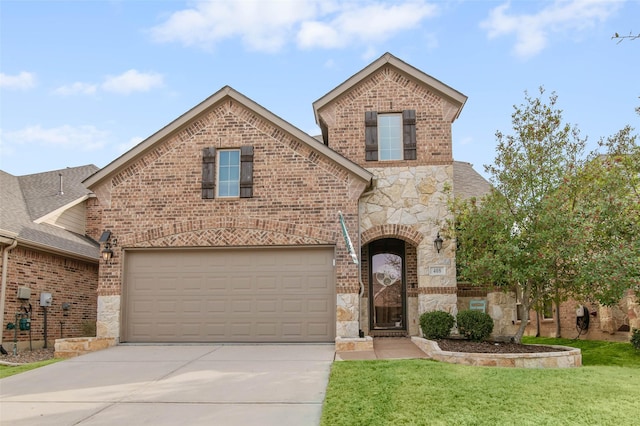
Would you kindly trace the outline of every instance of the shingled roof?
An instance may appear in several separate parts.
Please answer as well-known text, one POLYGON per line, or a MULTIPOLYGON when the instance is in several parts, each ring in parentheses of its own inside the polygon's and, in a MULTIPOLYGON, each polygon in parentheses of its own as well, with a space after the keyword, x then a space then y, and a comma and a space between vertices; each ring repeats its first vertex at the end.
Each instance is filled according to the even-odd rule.
POLYGON ((471 197, 480 198, 491 191, 491 184, 483 177, 479 173, 473 169, 473 165, 467 162, 454 161, 453 166, 453 191, 455 196, 464 199, 473 198, 471 197))
POLYGON ((99 245, 88 237, 74 233, 57 226, 39 221, 51 213, 75 205, 87 199, 92 194, 81 182, 99 169, 93 165, 77 167, 23 176, 15 176, 0 170, 0 236, 11 239, 17 239, 19 244, 80 258, 98 260, 99 256, 99 245))

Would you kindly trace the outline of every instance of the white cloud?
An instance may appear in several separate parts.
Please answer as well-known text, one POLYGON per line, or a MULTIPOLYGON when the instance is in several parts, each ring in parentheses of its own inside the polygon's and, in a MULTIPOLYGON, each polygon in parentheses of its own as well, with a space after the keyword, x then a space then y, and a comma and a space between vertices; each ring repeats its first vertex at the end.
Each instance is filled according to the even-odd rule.
POLYGON ((214 48, 215 44, 229 38, 239 38, 249 49, 271 52, 278 51, 293 41, 301 48, 339 48, 354 44, 361 45, 386 40, 398 33, 413 28, 426 18, 434 16, 437 8, 423 0, 406 0, 402 2, 389 3, 382 1, 352 1, 344 2, 320 0, 241 1, 233 0, 219 0, 214 2, 197 1, 192 8, 175 12, 163 23, 149 30, 152 36, 157 42, 179 42, 187 46, 194 46, 206 49, 214 48))
POLYGON ((117 150, 119 153, 123 153, 128 151, 137 145, 145 139, 141 137, 133 137, 126 143, 119 144, 117 147, 117 150))
POLYGON ((69 85, 62 86, 54 90, 55 95, 56 94, 65 96, 78 94, 87 95, 91 95, 97 92, 97 86, 94 84, 85 83, 81 82, 76 82, 69 85))
POLYGON ((487 30, 489 39, 512 34, 516 36, 514 52, 517 56, 524 58, 533 56, 541 52, 547 45, 550 34, 555 33, 575 32, 591 28, 599 21, 604 21, 621 6, 623 2, 613 2, 609 0, 557 0, 552 3, 541 3, 546 5, 543 9, 534 14, 524 14, 510 13, 511 2, 505 3, 491 10, 488 19, 481 23, 480 27, 487 30))
POLYGON ((138 91, 145 92, 157 87, 162 87, 164 83, 162 75, 157 73, 141 73, 134 69, 131 69, 117 76, 108 76, 101 86, 102 90, 109 92, 113 92, 123 94, 127 94, 138 91))
POLYGON ((35 87, 36 83, 36 77, 34 73, 27 72, 23 71, 16 75, 8 75, 0 72, 0 88, 12 89, 17 90, 26 90, 35 87))
POLYGON ((78 126, 76 127, 68 125, 52 128, 44 128, 39 125, 34 125, 20 130, 7 132, 2 132, 2 140, 3 148, 5 145, 36 144, 50 147, 54 147, 69 150, 93 151, 103 148, 107 143, 109 134, 105 131, 100 130, 91 125, 78 126))
POLYGON ((374 3, 366 5, 362 3, 347 3, 335 18, 328 21, 303 22, 297 37, 298 45, 303 48, 311 48, 316 47, 327 48, 342 47, 355 42, 368 44, 386 40, 398 33, 415 27, 425 18, 435 16, 437 8, 424 2, 411 1, 403 3, 374 3))

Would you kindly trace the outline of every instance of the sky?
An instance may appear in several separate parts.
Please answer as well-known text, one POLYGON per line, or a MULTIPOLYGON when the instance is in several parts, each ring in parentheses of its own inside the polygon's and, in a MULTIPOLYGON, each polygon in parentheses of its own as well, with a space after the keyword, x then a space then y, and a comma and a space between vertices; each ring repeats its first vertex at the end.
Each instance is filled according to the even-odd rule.
POLYGON ((228 85, 311 136, 321 134, 313 115, 312 103, 387 52, 469 97, 452 129, 454 159, 472 163, 477 171, 488 178, 483 166, 495 162, 496 131, 512 135, 511 118, 515 106, 525 103, 525 92, 537 96, 539 87, 557 94, 564 121, 577 127, 588 140, 588 149, 596 149, 598 139, 612 135, 627 124, 640 129, 640 116, 634 111, 640 104, 640 39, 611 40, 613 35, 636 35, 640 33, 640 0, 615 1, 587 0, 527 1, 399 0, 395 1, 247 0, 183 1, 110 0, 61 1, 0 0, 0 169, 17 176, 91 164, 102 168, 225 86, 228 85))

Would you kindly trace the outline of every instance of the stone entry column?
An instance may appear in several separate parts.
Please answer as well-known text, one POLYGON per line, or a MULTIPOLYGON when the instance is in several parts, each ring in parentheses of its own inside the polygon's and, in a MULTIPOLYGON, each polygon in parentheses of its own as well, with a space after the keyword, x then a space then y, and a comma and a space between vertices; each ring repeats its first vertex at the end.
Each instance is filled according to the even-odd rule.
POLYGON ((432 240, 425 239, 418 247, 417 253, 418 261, 418 315, 427 312, 439 310, 448 312, 455 316, 457 313, 457 294, 455 270, 455 263, 448 255, 449 250, 446 247, 438 253, 434 249, 432 240))

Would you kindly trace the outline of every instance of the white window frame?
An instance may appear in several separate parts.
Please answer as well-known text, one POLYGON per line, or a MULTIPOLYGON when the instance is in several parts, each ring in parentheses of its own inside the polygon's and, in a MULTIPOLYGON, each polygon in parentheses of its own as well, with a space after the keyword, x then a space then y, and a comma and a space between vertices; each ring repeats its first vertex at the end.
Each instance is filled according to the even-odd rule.
POLYGON ((403 132, 403 117, 402 113, 379 113, 377 118, 378 146, 378 161, 396 161, 404 159, 403 132))
POLYGON ((240 149, 217 149, 216 168, 216 197, 221 198, 240 198, 240 181, 241 159, 241 154, 240 149), (231 153, 235 153, 237 156, 237 162, 234 164, 230 164, 225 157, 231 153), (229 195, 228 189, 233 188, 235 189, 235 193, 229 195))

